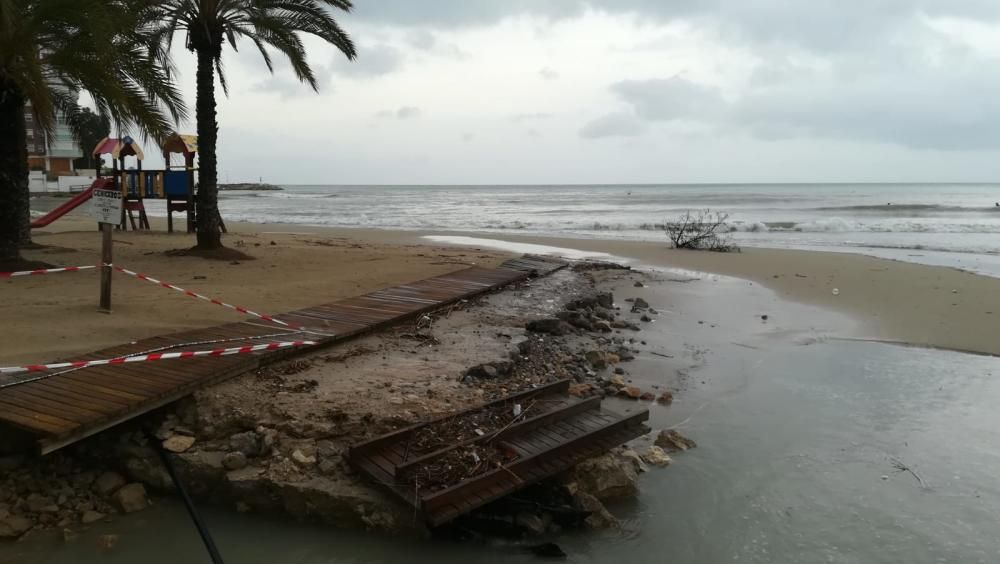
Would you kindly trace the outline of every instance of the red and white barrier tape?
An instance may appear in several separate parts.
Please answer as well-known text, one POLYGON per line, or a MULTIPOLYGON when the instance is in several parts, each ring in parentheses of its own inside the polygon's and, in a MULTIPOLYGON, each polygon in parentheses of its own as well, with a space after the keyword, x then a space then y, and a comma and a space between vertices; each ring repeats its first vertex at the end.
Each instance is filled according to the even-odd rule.
POLYGON ((84 368, 92 366, 124 364, 128 363, 209 356, 215 357, 275 350, 293 347, 311 346, 317 344, 312 341, 291 341, 275 343, 195 351, 186 351, 148 354, 144 355, 85 361, 77 361, 38 365, 31 365, 12 367, 0 367, 0 374, 13 374, 27 372, 40 372, 68 368, 84 368))
POLYGON ((0 279, 27 276, 32 276, 64 272, 72 272, 98 268, 94 265, 88 265, 86 266, 76 266, 56 268, 46 269, 40 269, 24 271, 6 272, 0 272, 0 279))
POLYGON ((287 327, 298 329, 303 329, 303 327, 283 321, 267 315, 254 312, 243 307, 226 303, 219 300, 202 295, 156 279, 141 273, 136 272, 114 265, 108 265, 117 271, 158 285, 162 287, 174 290, 194 298, 202 300, 271 322, 287 327))

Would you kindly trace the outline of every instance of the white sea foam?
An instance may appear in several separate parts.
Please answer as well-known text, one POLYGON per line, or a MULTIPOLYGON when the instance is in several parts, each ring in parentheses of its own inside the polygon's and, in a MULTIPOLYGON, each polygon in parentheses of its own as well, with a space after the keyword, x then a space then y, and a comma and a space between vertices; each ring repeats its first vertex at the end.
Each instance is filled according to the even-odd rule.
POLYGON ((576 249, 518 242, 463 236, 427 235, 422 238, 438 243, 466 246, 484 247, 524 254, 551 255, 578 260, 586 259, 591 260, 600 260, 620 262, 627 262, 626 260, 607 253, 587 251, 576 249))

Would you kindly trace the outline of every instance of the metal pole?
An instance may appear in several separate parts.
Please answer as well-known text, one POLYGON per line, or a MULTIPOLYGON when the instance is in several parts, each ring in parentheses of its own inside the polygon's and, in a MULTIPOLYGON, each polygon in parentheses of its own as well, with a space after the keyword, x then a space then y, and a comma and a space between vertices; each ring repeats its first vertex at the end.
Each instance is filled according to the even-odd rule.
POLYGON ((179 479, 172 461, 158 439, 147 430, 147 437, 158 454, 170 477, 181 497, 191 518, 194 523, 205 546, 214 564, 224 564, 221 556, 208 529, 203 521, 187 491, 179 479))

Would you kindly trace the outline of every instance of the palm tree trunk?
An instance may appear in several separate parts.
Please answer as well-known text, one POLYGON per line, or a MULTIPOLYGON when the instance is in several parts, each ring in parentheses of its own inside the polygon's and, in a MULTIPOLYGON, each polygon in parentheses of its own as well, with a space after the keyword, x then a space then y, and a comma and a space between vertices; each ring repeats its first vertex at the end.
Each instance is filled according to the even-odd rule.
POLYGON ((217 249, 222 247, 219 221, 217 175, 217 138, 218 130, 216 106, 214 91, 214 57, 212 49, 210 47, 197 49, 197 73, 196 116, 199 151, 199 179, 197 217, 197 248, 205 250, 217 249))
POLYGON ((7 80, 0 78, 0 131, 4 132, 0 137, 0 264, 13 264, 20 261, 19 249, 21 245, 30 241, 30 225, 28 241, 23 240, 25 219, 30 217, 29 204, 26 132, 24 119, 25 101, 23 96, 14 84, 7 80))

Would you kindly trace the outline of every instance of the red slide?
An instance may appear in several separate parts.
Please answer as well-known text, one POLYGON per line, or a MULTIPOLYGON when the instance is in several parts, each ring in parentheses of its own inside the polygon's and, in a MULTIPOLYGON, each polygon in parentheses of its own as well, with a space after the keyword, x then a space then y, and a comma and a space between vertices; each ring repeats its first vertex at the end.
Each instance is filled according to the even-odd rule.
POLYGON ((78 194, 48 213, 38 218, 31 222, 31 228, 39 228, 47 226, 87 201, 92 197, 92 193, 95 188, 100 189, 113 189, 113 184, 111 178, 99 178, 93 182, 91 186, 82 192, 78 194))

